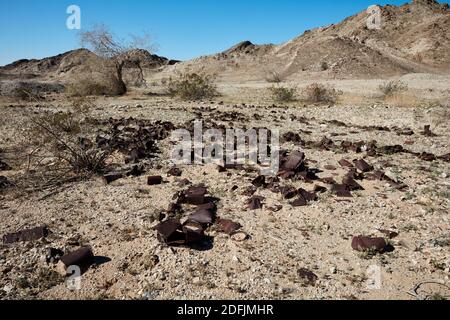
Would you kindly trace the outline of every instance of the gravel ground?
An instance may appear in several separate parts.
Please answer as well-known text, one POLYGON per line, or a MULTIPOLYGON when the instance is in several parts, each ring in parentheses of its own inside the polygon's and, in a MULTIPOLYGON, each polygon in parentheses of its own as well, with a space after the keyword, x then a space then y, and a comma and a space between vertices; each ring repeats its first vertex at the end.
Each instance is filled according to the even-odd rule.
MULTIPOLYGON (((333 177, 338 181, 347 171, 337 163, 343 158, 351 160, 364 158, 377 169, 381 169, 408 187, 400 191, 382 181, 358 181, 366 190, 353 192, 353 198, 339 199, 328 191, 319 195, 319 199, 304 207, 293 207, 279 194, 260 187, 255 193, 266 198, 263 209, 252 211, 247 208, 245 191, 258 174, 239 170, 220 173, 215 165, 196 166, 192 165, 180 166, 182 177, 169 177, 166 173, 171 167, 168 157, 172 147, 167 138, 159 143, 161 154, 141 177, 128 177, 106 185, 99 176, 83 182, 70 183, 54 194, 36 191, 26 194, 12 187, 0 192, 0 235, 46 224, 53 233, 47 238, 32 242, 24 242, 0 246, 0 299, 353 299, 415 299, 407 293, 421 281, 435 280, 449 285, 450 251, 450 192, 449 163, 441 160, 430 162, 422 160, 412 154, 399 154, 370 157, 363 153, 344 153, 303 147, 293 142, 282 143, 283 149, 304 151, 309 167, 320 169, 319 177, 333 177), (200 250, 169 247, 159 242, 153 229, 161 212, 166 210, 176 192, 184 189, 178 183, 183 179, 207 186, 210 195, 219 198, 218 216, 239 222, 249 237, 246 241, 237 241, 211 227, 206 233, 214 239, 200 250), (45 255, 48 247, 71 251, 85 244, 91 245, 96 256, 108 258, 90 268, 82 277, 80 291, 69 291, 63 279, 55 271, 55 265, 46 262, 45 255), (352 236, 383 236, 378 229, 394 229, 399 235, 390 241, 396 250, 391 253, 371 255, 354 251, 351 246, 352 236), (163 175, 165 184, 148 187, 145 178, 150 175, 163 175), (302 267, 317 275, 317 281, 310 283, 302 277, 302 267), (371 287, 372 269, 380 272, 380 288, 371 287), (277 213, 270 209, 277 206, 283 206, 277 213), (327 170, 324 166, 335 166, 336 170, 327 170)), ((169 121, 179 126, 201 114, 203 120, 236 127, 264 127, 298 133, 307 141, 319 141, 325 136, 336 141, 377 141, 379 146, 400 144, 410 151, 432 153, 438 156, 450 153, 449 110, 444 107, 403 108, 381 105, 305 106, 293 103, 286 107, 266 105, 231 105, 217 101, 210 103, 186 103, 159 97, 138 100, 125 97, 118 99, 98 99, 92 116, 100 119, 133 117, 140 119, 169 121), (404 136, 394 132, 368 130, 365 126, 382 126, 413 130, 414 135, 404 136), (430 124, 436 136, 430 137, 421 134, 425 124, 430 124), (231 113, 234 119, 221 121, 223 113, 231 113), (331 120, 343 122, 345 126, 331 120)), ((63 102, 39 106, 0 106, 0 149, 8 150, 17 144, 21 136, 23 116, 48 110, 66 110, 63 102)), ((450 293, 443 285, 429 284, 420 289, 435 297, 448 297, 450 293)), ((24 166, 18 166, 12 171, 0 172, 13 182, 22 177, 24 166)), ((314 184, 297 181, 282 181, 287 185, 312 190, 314 184)))

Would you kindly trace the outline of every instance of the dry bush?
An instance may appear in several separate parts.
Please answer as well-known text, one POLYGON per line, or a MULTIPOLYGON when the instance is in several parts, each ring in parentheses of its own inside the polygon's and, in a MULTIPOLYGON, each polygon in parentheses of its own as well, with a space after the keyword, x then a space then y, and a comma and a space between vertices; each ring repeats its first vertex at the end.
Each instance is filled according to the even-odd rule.
POLYGON ((0 95, 18 102, 37 102, 45 100, 46 96, 52 94, 60 93, 64 91, 64 86, 56 82, 50 83, 46 82, 34 81, 4 81, 0 83, 0 95))
POLYGON ((269 89, 273 99, 278 102, 290 102, 295 100, 296 93, 297 89, 295 88, 280 87, 282 86, 275 87, 275 86, 269 89))
POLYGON ((407 85, 400 81, 389 81, 380 85, 379 88, 384 97, 388 97, 394 95, 394 94, 403 92, 407 90, 408 89, 407 85))
POLYGON ((307 102, 314 103, 332 103, 336 102, 337 98, 341 93, 331 87, 326 86, 318 83, 313 83, 306 88, 304 93, 307 102))
POLYGON ((275 71, 269 71, 267 77, 266 75, 265 80, 269 83, 279 83, 283 82, 283 78, 279 72, 275 71))
POLYGON ((74 112, 61 112, 53 113, 49 112, 35 116, 29 116, 23 124, 25 133, 21 147, 17 151, 25 171, 25 176, 19 180, 18 186, 22 191, 47 190, 54 190, 69 182, 87 178, 95 174, 104 172, 106 165, 106 160, 110 153, 97 147, 95 140, 95 127, 86 115, 86 106, 83 105, 74 109, 74 112))
POLYGON ((416 53, 412 56, 412 58, 413 60, 419 63, 422 63, 424 59, 424 57, 422 53, 418 52, 416 53))
POLYGON ((109 155, 96 147, 89 138, 85 128, 86 124, 81 121, 79 117, 67 112, 62 113, 48 114, 32 118, 31 121, 30 132, 34 138, 33 145, 40 146, 45 153, 44 156, 52 159, 58 163, 63 165, 74 174, 81 174, 98 173, 104 168, 106 157, 109 155))
POLYGON ((166 90, 169 95, 173 97, 178 97, 183 100, 190 100, 192 101, 205 99, 212 98, 218 95, 217 88, 214 82, 214 77, 209 75, 194 73, 187 73, 179 75, 176 79, 171 78, 167 80, 166 85, 166 90))
POLYGON ((11 92, 9 96, 14 99, 20 102, 21 101, 31 102, 36 101, 40 101, 43 99, 41 95, 30 90, 26 88, 16 88, 11 92))
POLYGON ((124 93, 123 90, 122 85, 118 79, 113 75, 111 73, 109 77, 97 77, 97 79, 91 78, 88 77, 76 80, 66 86, 66 94, 71 97, 103 96, 105 95, 112 96, 120 95, 124 93))
POLYGON ((322 61, 320 65, 321 71, 325 71, 329 69, 329 66, 327 62, 326 61, 322 61))

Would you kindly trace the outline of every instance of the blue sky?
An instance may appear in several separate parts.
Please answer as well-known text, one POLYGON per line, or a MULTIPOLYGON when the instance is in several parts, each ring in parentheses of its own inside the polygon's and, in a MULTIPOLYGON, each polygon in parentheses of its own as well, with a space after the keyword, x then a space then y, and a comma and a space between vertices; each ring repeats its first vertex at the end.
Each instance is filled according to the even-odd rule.
MULTIPOLYGON (((202 55, 215 53, 226 49, 243 40, 249 40, 255 43, 281 43, 297 36, 309 29, 338 22, 350 15, 366 9, 370 5, 374 4, 374 0, 323 0, 319 1, 287 0, 111 0, 0 0, 0 66, 22 58, 40 58, 54 55, 79 47, 77 32, 66 28, 67 7, 72 4, 80 6, 82 15, 82 29, 97 23, 104 23, 120 36, 147 31, 153 35, 160 49, 155 53, 174 59, 185 60, 202 55)), ((404 4, 407 0, 376 0, 378 4, 404 4)))

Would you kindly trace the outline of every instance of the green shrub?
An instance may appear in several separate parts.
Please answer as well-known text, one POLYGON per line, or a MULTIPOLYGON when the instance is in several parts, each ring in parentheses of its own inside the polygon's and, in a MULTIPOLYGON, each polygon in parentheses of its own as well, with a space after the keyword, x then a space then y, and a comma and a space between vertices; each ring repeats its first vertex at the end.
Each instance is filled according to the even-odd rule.
POLYGON ((400 81, 389 81, 384 83, 379 86, 379 89, 385 97, 388 97, 394 95, 395 93, 399 93, 407 90, 408 89, 407 85, 400 81))
POLYGON ((296 90, 296 88, 278 87, 271 87, 270 90, 272 96, 275 101, 282 102, 289 102, 295 100, 296 90))
POLYGON ((176 80, 171 78, 167 80, 166 85, 166 90, 169 95, 173 97, 178 97, 183 100, 192 100, 192 101, 205 99, 212 98, 218 95, 217 88, 214 82, 214 77, 208 75, 193 73, 188 73, 180 75, 176 80))

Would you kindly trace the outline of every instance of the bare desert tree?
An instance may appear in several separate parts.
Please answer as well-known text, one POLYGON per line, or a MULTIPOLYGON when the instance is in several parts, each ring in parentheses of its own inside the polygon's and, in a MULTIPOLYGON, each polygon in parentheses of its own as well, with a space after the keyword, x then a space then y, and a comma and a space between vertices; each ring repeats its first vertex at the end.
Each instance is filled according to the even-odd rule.
POLYGON ((136 55, 136 51, 141 50, 146 50, 152 53, 156 48, 151 37, 147 32, 142 35, 129 35, 129 39, 120 39, 111 31, 109 27, 103 24, 93 26, 90 30, 80 32, 79 37, 82 46, 92 51, 101 57, 109 60, 114 63, 116 73, 121 86, 121 90, 124 94, 127 90, 123 77, 123 70, 125 66, 135 67, 139 70, 138 81, 134 81, 145 83, 140 57, 136 55))

